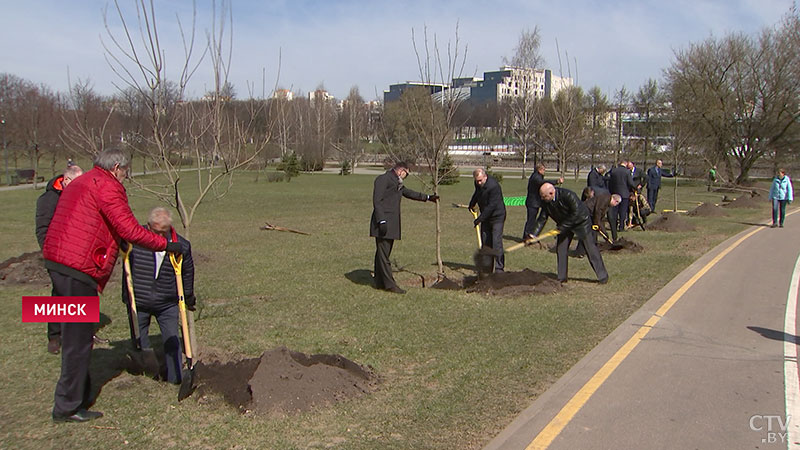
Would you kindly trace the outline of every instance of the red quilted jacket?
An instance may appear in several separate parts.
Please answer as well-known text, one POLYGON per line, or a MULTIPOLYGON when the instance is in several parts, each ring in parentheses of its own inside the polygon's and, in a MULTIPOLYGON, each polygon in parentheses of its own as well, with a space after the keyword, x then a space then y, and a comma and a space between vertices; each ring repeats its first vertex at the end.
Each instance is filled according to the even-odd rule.
POLYGON ((98 291, 102 291, 112 273, 119 250, 119 243, 121 239, 155 251, 165 251, 167 241, 164 237, 151 232, 140 226, 129 206, 125 188, 110 172, 99 167, 95 167, 70 183, 64 190, 59 200, 43 246, 43 256, 45 260, 76 270, 87 275, 97 283, 98 291))

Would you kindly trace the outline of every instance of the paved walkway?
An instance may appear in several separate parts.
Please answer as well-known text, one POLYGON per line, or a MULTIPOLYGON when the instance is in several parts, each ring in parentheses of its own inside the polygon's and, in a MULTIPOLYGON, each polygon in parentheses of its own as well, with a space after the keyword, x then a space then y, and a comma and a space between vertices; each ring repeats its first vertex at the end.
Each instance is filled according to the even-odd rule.
POLYGON ((787 216, 786 228, 753 227, 722 243, 675 278, 540 397, 488 445, 485 449, 757 449, 800 448, 800 411, 798 404, 797 337, 794 311, 797 303, 798 255, 800 251, 800 213, 787 216))

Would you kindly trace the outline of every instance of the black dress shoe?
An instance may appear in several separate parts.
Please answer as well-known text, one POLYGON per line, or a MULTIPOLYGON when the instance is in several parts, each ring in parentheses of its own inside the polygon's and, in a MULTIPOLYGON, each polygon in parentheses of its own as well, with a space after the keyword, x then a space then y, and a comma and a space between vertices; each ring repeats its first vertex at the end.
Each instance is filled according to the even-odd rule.
POLYGON ((399 286, 392 286, 394 287, 386 288, 386 290, 393 293, 404 294, 406 293, 406 290, 403 289, 398 287, 399 286))
POLYGON ((53 415, 53 422, 60 423, 69 422, 73 422, 80 423, 90 421, 102 417, 104 413, 97 411, 91 411, 84 409, 80 409, 74 414, 69 416, 65 416, 53 415))
POLYGON ((95 345, 99 345, 108 344, 110 341, 108 339, 104 339, 99 337, 95 335, 93 335, 93 342, 95 345))
POLYGON ((606 277, 597 281, 599 282, 597 283, 602 284, 607 284, 609 279, 610 278, 606 277))
POLYGON ((58 338, 53 338, 48 340, 47 351, 52 354, 56 355, 60 353, 61 343, 61 339, 57 337, 58 338))

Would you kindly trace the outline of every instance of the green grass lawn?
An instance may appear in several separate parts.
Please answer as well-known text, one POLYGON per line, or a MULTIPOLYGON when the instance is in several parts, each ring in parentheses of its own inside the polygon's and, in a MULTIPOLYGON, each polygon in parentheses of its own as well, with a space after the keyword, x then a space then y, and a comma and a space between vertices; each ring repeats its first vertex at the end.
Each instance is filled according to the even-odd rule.
MULTIPOLYGON (((368 236, 373 176, 305 174, 287 183, 254 182, 255 174, 240 174, 227 197, 204 204, 189 232, 196 263, 196 290, 200 304, 196 325, 202 350, 228 356, 256 357, 277 345, 307 353, 336 353, 373 368, 382 380, 377 392, 321 409, 285 417, 244 416, 218 398, 194 396, 178 405, 175 387, 115 370, 112 363, 126 353, 129 333, 120 295, 119 269, 101 298, 101 312, 112 319, 99 333, 113 344, 94 349, 92 375, 103 387, 95 407, 107 416, 90 424, 53 424, 50 419, 55 383, 59 375, 60 358, 46 353, 45 324, 21 324, 21 296, 50 294, 48 288, 2 287, 0 299, 0 382, 5 399, 0 411, 0 448, 187 448, 480 448, 544 390, 681 270, 727 237, 769 217, 767 201, 761 210, 729 210, 723 219, 686 218, 697 226, 696 232, 669 233, 632 231, 622 234, 646 248, 641 254, 604 255, 611 281, 605 286, 597 285, 587 260, 570 260, 570 285, 557 294, 545 296, 502 297, 418 288, 418 277, 408 272, 396 274, 399 282, 409 288, 406 296, 379 291, 366 284, 374 255, 374 240, 368 236), (265 222, 310 232, 311 236, 258 230, 265 222)), ((442 253, 450 278, 469 275, 476 240, 470 213, 450 207, 450 203, 467 203, 473 191, 471 179, 464 177, 458 185, 441 187, 442 253)), ((403 200, 403 240, 395 244, 392 258, 410 271, 435 276, 434 204, 403 200)), ((0 261, 37 249, 33 224, 35 201, 41 190, 0 191, 4 212, 0 227, 0 261)), ((556 271, 556 255, 539 249, 523 249, 506 255, 506 270, 556 271)), ((691 209, 703 201, 719 202, 722 194, 706 192, 703 184, 686 183, 680 192, 680 209, 691 209)), ((525 218, 524 207, 509 207, 505 230, 510 239, 520 237, 525 218)), ((140 221, 157 202, 131 189, 131 205, 140 221)), ((506 174, 502 185, 506 196, 525 195, 526 182, 517 175, 506 174)), ((661 208, 672 208, 672 190, 667 180, 658 203, 661 208)), ((579 192, 583 184, 568 180, 567 186, 579 192)), ((412 177, 407 184, 414 189, 422 189, 412 177)))

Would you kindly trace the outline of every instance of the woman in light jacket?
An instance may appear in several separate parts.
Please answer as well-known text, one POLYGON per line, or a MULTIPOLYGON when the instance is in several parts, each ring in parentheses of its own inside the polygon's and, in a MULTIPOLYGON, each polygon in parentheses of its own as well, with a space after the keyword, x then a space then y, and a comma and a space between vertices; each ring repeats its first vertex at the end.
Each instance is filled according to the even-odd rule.
POLYGON ((793 202, 793 187, 790 179, 786 174, 785 169, 780 168, 777 175, 773 180, 769 195, 769 198, 772 202, 772 228, 778 226, 783 227, 785 218, 786 204, 793 202))

